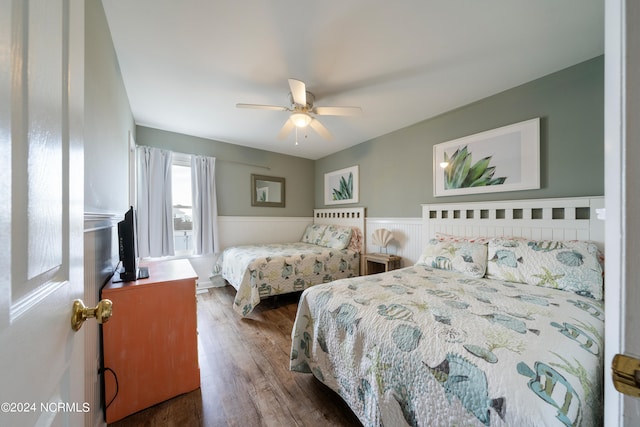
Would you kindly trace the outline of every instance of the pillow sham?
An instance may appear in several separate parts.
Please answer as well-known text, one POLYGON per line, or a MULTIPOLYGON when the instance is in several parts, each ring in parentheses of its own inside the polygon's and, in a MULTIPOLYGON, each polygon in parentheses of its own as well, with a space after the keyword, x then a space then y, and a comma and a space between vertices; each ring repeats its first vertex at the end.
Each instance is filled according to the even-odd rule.
POLYGON ((480 278, 484 276, 487 266, 487 247, 485 244, 470 242, 456 242, 454 241, 442 242, 437 239, 431 239, 416 264, 424 264, 434 268, 455 271, 474 278, 480 278))
POLYGON ((442 242, 464 242, 479 243, 483 244, 488 242, 492 238, 488 237, 474 237, 458 236, 439 232, 435 232, 435 238, 442 242))
POLYGON ((362 233, 359 227, 352 227, 352 233, 351 238, 347 247, 347 249, 355 252, 360 253, 362 252, 362 233))
POLYGON ((345 249, 349 244, 352 234, 352 228, 350 227, 333 225, 328 225, 319 243, 318 244, 325 247, 336 249, 345 249))
POLYGON ((319 245, 327 228, 327 225, 313 224, 309 224, 306 228, 301 239, 301 242, 319 245))
POLYGON ((506 281, 526 283, 537 286, 561 289, 598 300, 603 299, 603 270, 599 257, 599 251, 595 243, 583 241, 539 241, 524 239, 510 239, 496 238, 490 240, 488 244, 488 257, 487 274, 488 278, 506 281))

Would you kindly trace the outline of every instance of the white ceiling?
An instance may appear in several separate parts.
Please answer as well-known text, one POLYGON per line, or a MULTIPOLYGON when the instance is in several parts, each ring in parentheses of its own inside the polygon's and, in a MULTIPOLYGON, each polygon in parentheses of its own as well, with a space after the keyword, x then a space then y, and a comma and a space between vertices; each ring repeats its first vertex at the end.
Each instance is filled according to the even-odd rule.
POLYGON ((604 0, 322 0, 102 0, 136 124, 312 159, 316 159, 426 119, 600 55, 604 52, 604 0), (289 113, 235 108, 236 102, 289 106, 287 78, 301 79, 316 98, 315 106, 361 106, 363 114, 357 117, 320 116, 320 120, 335 137, 328 142, 309 129, 307 136, 300 132, 296 147, 293 135, 282 141, 276 138, 289 113))

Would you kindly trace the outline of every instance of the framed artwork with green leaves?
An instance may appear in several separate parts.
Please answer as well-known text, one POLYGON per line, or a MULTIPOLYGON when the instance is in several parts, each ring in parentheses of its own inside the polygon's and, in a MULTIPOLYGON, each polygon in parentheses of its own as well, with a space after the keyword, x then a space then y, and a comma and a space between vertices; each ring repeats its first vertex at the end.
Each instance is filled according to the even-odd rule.
POLYGON ((433 150, 433 166, 434 196, 445 196, 534 189, 540 188, 540 118, 525 121, 434 145, 433 150))
POLYGON ((324 187, 325 205, 339 204, 358 203, 359 199, 359 166, 354 166, 331 172, 325 173, 324 178, 324 187))

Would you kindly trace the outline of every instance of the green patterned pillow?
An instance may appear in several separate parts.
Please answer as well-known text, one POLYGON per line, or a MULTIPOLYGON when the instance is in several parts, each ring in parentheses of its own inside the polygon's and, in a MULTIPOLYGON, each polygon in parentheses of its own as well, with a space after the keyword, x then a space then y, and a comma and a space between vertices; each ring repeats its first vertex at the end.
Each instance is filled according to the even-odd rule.
POLYGON ((327 225, 311 224, 307 226, 307 227, 301 239, 301 242, 319 245, 322 239, 327 228, 327 225))
POLYGON ((352 234, 352 228, 334 225, 328 225, 326 230, 319 244, 319 245, 335 249, 345 249, 349 244, 352 234))
POLYGON ((538 241, 522 239, 509 239, 495 238, 488 243, 488 258, 487 277, 499 280, 526 283, 537 286, 561 289, 599 300, 603 299, 603 269, 600 262, 598 248, 594 243, 582 241, 538 241))
POLYGON ((443 242, 436 239, 430 240, 416 264, 424 264, 434 268, 455 271, 472 277, 479 278, 483 277, 485 273, 487 265, 487 245, 485 244, 470 242, 457 242, 451 241, 443 242))

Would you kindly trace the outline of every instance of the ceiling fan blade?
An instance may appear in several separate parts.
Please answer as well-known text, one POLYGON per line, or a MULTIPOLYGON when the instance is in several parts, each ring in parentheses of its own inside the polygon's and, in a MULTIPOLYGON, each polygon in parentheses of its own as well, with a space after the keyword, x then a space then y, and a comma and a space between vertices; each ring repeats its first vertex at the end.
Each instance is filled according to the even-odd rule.
POLYGON ((347 116, 354 116, 362 114, 362 109, 359 107, 316 107, 314 110, 315 113, 319 115, 347 116))
POLYGON ((289 119, 284 123, 284 124, 278 134, 278 139, 283 140, 281 139, 285 139, 295 126, 293 122, 289 119))
POLYGON ((298 104, 302 106, 306 106, 307 102, 306 95, 306 87, 305 83, 299 80, 294 79, 290 78, 288 80, 291 92, 292 97, 295 104, 298 104))
POLYGON ((288 111, 288 107, 270 105, 252 104, 241 103, 237 103, 236 106, 238 108, 242 108, 261 109, 265 110, 284 111, 288 111))
POLYGON ((333 136, 324 125, 321 124, 317 119, 313 118, 309 125, 311 128, 323 137, 328 140, 332 140, 333 136))

